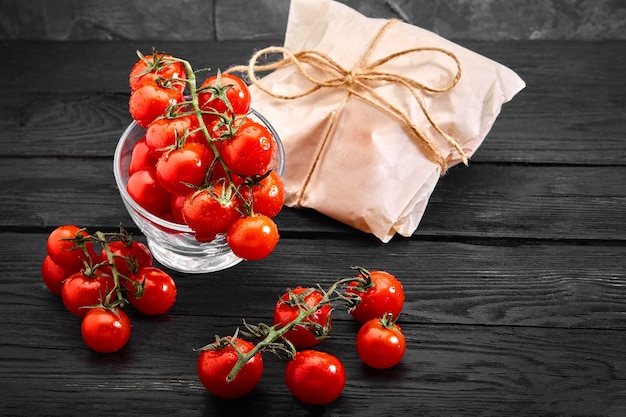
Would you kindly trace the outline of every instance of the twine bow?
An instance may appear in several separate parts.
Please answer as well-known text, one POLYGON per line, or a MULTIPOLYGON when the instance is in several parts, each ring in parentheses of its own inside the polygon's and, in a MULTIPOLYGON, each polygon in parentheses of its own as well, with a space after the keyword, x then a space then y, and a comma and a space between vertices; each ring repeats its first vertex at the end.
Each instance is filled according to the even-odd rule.
POLYGON ((403 50, 389 55, 366 65, 369 57, 387 28, 398 21, 390 19, 382 28, 356 67, 352 69, 346 69, 328 56, 315 50, 292 52, 282 47, 269 47, 258 51, 251 58, 247 66, 238 66, 230 68, 228 72, 247 72, 249 79, 258 89, 275 98, 289 100, 304 97, 323 88, 341 88, 391 117, 396 119, 416 138, 428 157, 441 168, 443 174, 447 169, 447 162, 441 151, 415 124, 407 114, 399 109, 378 93, 370 84, 377 81, 397 84, 405 88, 415 99, 429 123, 446 141, 451 147, 457 150, 464 164, 468 163, 466 155, 458 141, 443 131, 431 117, 419 92, 441 93, 451 90, 458 82, 461 76, 461 65, 456 55, 446 49, 435 47, 420 47, 403 50), (456 72, 448 84, 441 87, 433 87, 399 74, 378 70, 381 65, 405 55, 429 51, 445 54, 453 60, 456 66, 456 72), (279 94, 264 86, 255 73, 283 68, 294 65, 302 76, 312 84, 311 88, 292 95, 279 94), (261 57, 273 53, 283 53, 283 60, 261 65, 257 63, 261 57), (307 67, 307 65, 328 76, 324 79, 316 78, 307 67))

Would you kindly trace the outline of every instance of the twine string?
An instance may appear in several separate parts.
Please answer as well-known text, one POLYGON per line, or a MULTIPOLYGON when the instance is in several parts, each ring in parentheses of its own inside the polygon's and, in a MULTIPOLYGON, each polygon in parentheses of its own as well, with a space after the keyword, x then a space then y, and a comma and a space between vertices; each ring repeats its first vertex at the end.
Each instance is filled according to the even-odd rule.
POLYGON ((460 61, 452 51, 437 47, 422 47, 412 48, 393 53, 366 65, 366 63, 387 28, 397 21, 389 20, 381 29, 357 65, 351 69, 346 69, 327 55, 314 50, 293 52, 283 47, 268 47, 256 52, 249 61, 248 65, 231 67, 227 72, 243 72, 247 74, 251 83, 266 94, 279 99, 292 100, 307 96, 323 88, 340 88, 400 122, 416 138, 431 161, 440 166, 443 174, 447 169, 447 162, 441 151, 418 127, 405 112, 395 106, 375 91, 371 84, 380 82, 400 85, 412 95, 432 128, 445 139, 448 144, 458 152, 464 164, 468 164, 467 157, 459 142, 440 128, 428 111, 420 92, 441 93, 449 91, 456 86, 462 74, 460 61), (379 70, 381 66, 400 57, 425 52, 433 52, 445 54, 455 63, 456 69, 454 76, 445 85, 438 87, 425 84, 400 74, 379 70), (293 94, 282 94, 274 91, 263 84, 257 73, 285 68, 293 65, 303 77, 310 83, 312 87, 293 94), (260 58, 271 54, 282 54, 282 59, 264 64, 259 64, 260 58), (311 69, 325 77, 318 78, 311 69))

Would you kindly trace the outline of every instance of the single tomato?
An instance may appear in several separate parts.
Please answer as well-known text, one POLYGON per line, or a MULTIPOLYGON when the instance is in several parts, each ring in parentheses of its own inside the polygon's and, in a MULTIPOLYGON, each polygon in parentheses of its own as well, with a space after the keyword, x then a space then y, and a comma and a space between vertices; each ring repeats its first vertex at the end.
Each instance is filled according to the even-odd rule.
POLYGON ((129 302, 140 312, 147 315, 161 315, 166 313, 175 304, 177 293, 177 287, 172 277, 161 269, 154 267, 142 267, 131 278, 141 287, 141 293, 139 297, 136 296, 135 288, 129 283, 125 284, 129 290, 126 294, 129 302))
POLYGON ((164 115, 167 109, 171 106, 184 100, 182 93, 178 89, 172 88, 167 88, 151 85, 144 85, 131 93, 129 101, 129 111, 132 117, 139 126, 146 128, 159 117, 164 115))
POLYGON ((406 350, 406 339, 400 327, 394 323, 390 315, 376 319, 372 319, 363 324, 357 335, 356 345, 358 354, 364 363, 374 368, 381 369, 385 369, 394 366, 400 362, 404 355, 406 350))
POLYGON ((235 255, 245 260, 259 260, 267 257, 275 248, 279 240, 279 235, 276 223, 270 217, 260 214, 252 216, 247 216, 239 218, 232 223, 228 229, 226 234, 227 244, 235 255))
POLYGON ((359 277, 361 281, 354 281, 350 283, 345 292, 347 297, 358 297, 358 304, 349 310, 354 319, 362 323, 385 316, 387 313, 391 313, 394 319, 398 318, 404 305, 405 297, 403 287, 400 281, 393 275, 384 271, 369 271, 362 269, 359 277))
POLYGON ((98 307, 89 309, 83 317, 81 325, 81 335, 84 341, 89 347, 95 351, 103 353, 110 353, 115 352, 122 348, 130 338, 131 330, 131 322, 127 315, 120 309, 107 309, 98 307))
POLYGON ((344 366, 338 358, 328 353, 314 350, 306 350, 296 353, 295 359, 289 361, 286 367, 285 376, 286 383, 289 390, 295 398, 307 404, 320 405, 328 404, 338 398, 344 389, 346 378, 344 366))
POLYGON ((237 337, 229 343, 215 344, 209 349, 202 350, 198 359, 197 372, 200 380, 207 391, 216 396, 228 399, 238 398, 250 392, 257 385, 261 378, 263 370, 263 360, 260 352, 256 354, 245 364, 232 381, 228 381, 227 377, 233 368, 238 359, 238 352, 245 353, 254 348, 253 344, 237 337))

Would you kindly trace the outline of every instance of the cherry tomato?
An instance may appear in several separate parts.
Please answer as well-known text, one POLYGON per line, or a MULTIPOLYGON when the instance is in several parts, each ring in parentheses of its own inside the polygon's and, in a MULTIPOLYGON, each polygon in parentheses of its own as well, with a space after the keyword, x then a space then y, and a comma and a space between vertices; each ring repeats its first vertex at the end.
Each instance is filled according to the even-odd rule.
POLYGON ((49 255, 46 255, 42 264, 41 270, 43 281, 47 288, 55 295, 60 296, 62 291, 63 283, 74 271, 71 271, 55 263, 49 255))
POLYGON ((185 194, 172 194, 170 201, 171 210, 173 221, 180 224, 186 224, 182 212, 184 202, 190 197, 191 193, 189 195, 185 194))
POLYGON ((194 124, 192 116, 184 116, 173 118, 160 118, 151 123, 146 132, 146 145, 152 155, 156 158, 162 155, 165 151, 175 147, 176 143, 193 129, 194 124))
POLYGON ((93 252, 93 243, 89 242, 84 242, 84 250, 76 245, 77 242, 72 239, 80 239, 89 236, 87 232, 77 226, 68 224, 57 227, 48 237, 47 242, 47 252, 53 262, 71 272, 76 272, 80 270, 89 259, 93 252))
POLYGON ((313 288, 297 287, 283 294, 275 305, 273 319, 274 324, 280 327, 294 320, 303 308, 310 308, 315 310, 303 323, 311 323, 311 326, 301 325, 296 326, 283 335, 297 348, 308 348, 316 345, 326 338, 331 326, 332 312, 330 304, 327 303, 317 308, 323 297, 321 292, 313 288))
POLYGON ((286 383, 289 390, 295 398, 307 404, 320 405, 328 404, 338 398, 342 392, 345 385, 346 376, 344 367, 340 360, 336 357, 325 352, 310 350, 306 350, 296 353, 295 359, 289 361, 286 367, 285 376, 286 383))
POLYGON ((271 171, 268 176, 264 178, 258 183, 251 186, 244 186, 241 188, 243 196, 247 201, 251 199, 254 212, 259 214, 263 214, 271 218, 275 217, 281 210, 284 204, 285 198, 285 192, 283 182, 279 175, 275 171, 271 171))
MULTIPOLYGON (((263 360, 260 352, 256 354, 245 364, 232 381, 228 382, 227 377, 233 368, 238 358, 238 354, 230 343, 223 346, 217 346, 213 349, 209 350, 203 350, 199 356, 197 370, 199 378, 206 390, 212 394, 219 397, 229 399, 238 398, 250 392, 258 383, 261 378, 263 370, 263 360)), ((237 337, 232 342, 240 352, 245 353, 250 351, 254 346, 253 344, 237 337)))
POLYGON ((99 305, 104 302, 107 294, 114 288, 114 282, 110 277, 100 276, 86 276, 81 271, 73 274, 65 280, 62 290, 61 295, 63 303, 68 310, 73 314, 79 317, 83 317, 87 313, 89 309, 84 307, 99 305))
POLYGON ((159 159, 156 166, 156 174, 161 185, 168 191, 175 194, 186 194, 200 187, 204 182, 210 165, 213 160, 213 153, 206 147, 198 143, 185 143, 182 147, 164 153, 159 159))
POLYGON ((373 271, 369 272, 364 270, 358 277, 365 279, 367 283, 364 287, 355 281, 351 282, 346 291, 346 295, 360 297, 360 301, 356 307, 350 310, 350 314, 360 323, 364 323, 372 319, 383 317, 387 313, 391 313, 394 319, 398 318, 404 304, 405 297, 403 287, 401 283, 396 277, 389 273, 384 271, 373 271))
POLYGON ((216 112, 221 114, 232 111, 236 115, 243 115, 247 114, 250 108, 250 101, 251 103, 250 93, 246 84, 241 78, 231 74, 219 74, 210 77, 203 82, 198 90, 199 105, 202 110, 216 112), (230 104, 230 110, 224 99, 224 95, 230 104))
POLYGON ((267 170, 273 158, 275 146, 271 132, 264 126, 251 120, 247 120, 237 131, 233 138, 221 142, 220 151, 222 157, 227 166, 237 174, 250 177, 256 175, 264 174, 267 170))
POLYGON ((235 255, 245 260, 259 260, 267 257, 275 248, 279 240, 278 228, 272 219, 264 215, 253 215, 239 218, 232 223, 228 229, 226 237, 228 245, 235 255))
MULTIPOLYGON (((116 240, 108 243, 109 250, 112 252, 115 266, 118 272, 129 277, 143 267, 148 267, 153 265, 153 257, 148 247, 144 244, 134 240, 126 242, 120 240, 116 240)), ((107 260, 107 254, 103 248, 101 255, 101 259, 107 260)), ((104 268, 104 272, 111 274, 110 269, 104 268)))
POLYGON ((151 153, 147 145, 146 138, 142 137, 134 146, 132 151, 130 164, 129 167, 129 176, 140 170, 146 168, 154 168, 156 164, 157 160, 151 153))
POLYGON ((147 315, 161 315, 166 313, 175 304, 177 293, 177 288, 175 283, 171 276, 159 268, 153 267, 144 267, 131 277, 134 281, 143 285, 143 292, 139 298, 135 296, 134 288, 131 288, 126 294, 129 302, 140 312, 147 315))
POLYGON ((186 224, 195 232, 195 238, 199 241, 212 241, 218 234, 225 233, 233 222, 241 216, 237 209, 236 200, 227 195, 222 184, 218 184, 209 189, 203 189, 191 195, 183 204, 182 214, 186 224))
POLYGON ((163 115, 170 105, 182 102, 184 98, 181 92, 174 88, 167 88, 151 85, 144 85, 131 93, 129 101, 129 110, 132 117, 139 126, 146 128, 159 117, 163 115))
POLYGON ((169 192, 162 187, 158 179, 154 168, 146 168, 138 171, 131 175, 127 183, 127 190, 131 198, 144 209, 157 216, 163 218, 167 218, 170 214, 170 200, 171 196, 169 192))
POLYGON ((115 352, 122 348, 130 338, 131 330, 131 322, 127 315, 120 309, 113 310, 102 308, 93 308, 88 310, 83 318, 81 325, 81 335, 84 341, 89 347, 95 351, 103 353, 110 353, 115 352))
POLYGON ((363 324, 358 333, 356 345, 358 354, 364 363, 374 368, 381 369, 387 369, 399 363, 405 354, 406 348, 406 341, 401 329, 391 318, 387 317, 372 319, 363 324))
POLYGON ((182 92, 187 84, 179 79, 186 80, 186 75, 183 63, 173 60, 171 55, 163 54, 157 54, 155 59, 154 53, 138 60, 130 71, 129 78, 129 84, 132 92, 145 85, 150 85, 164 87, 174 87, 182 92))

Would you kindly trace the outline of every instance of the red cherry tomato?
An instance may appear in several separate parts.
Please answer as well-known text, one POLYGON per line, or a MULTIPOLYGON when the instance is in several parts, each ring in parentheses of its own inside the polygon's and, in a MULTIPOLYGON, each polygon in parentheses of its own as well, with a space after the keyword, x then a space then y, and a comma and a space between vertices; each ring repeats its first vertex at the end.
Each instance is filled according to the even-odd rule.
POLYGON ((162 187, 158 179, 154 168, 140 170, 131 175, 127 183, 127 191, 131 198, 138 204, 147 211, 161 218, 167 218, 170 214, 170 200, 171 196, 169 192, 162 187))
POLYGON ((53 262, 71 272, 76 272, 80 270, 84 267, 84 263, 88 261, 90 256, 93 255, 93 243, 89 242, 83 242, 85 250, 77 245, 77 241, 89 235, 86 231, 74 225, 62 225, 52 231, 47 240, 47 252, 53 262))
POLYGON ((178 89, 172 88, 167 88, 151 85, 144 85, 131 93, 129 101, 129 111, 132 117, 139 126, 147 128, 151 123, 164 114, 168 107, 174 104, 182 102, 184 98, 182 94, 178 89))
POLYGON ((284 204, 285 198, 285 192, 282 180, 276 171, 271 171, 268 176, 264 178, 258 183, 251 186, 244 186, 241 188, 244 199, 252 202, 253 210, 256 213, 265 215, 271 218, 275 217, 281 210, 284 204))
POLYGON ((250 108, 251 97, 248 88, 243 79, 231 74, 219 74, 210 77, 203 82, 198 90, 199 105, 202 110, 220 113, 232 112, 236 115, 243 115, 247 114, 250 108), (225 102, 228 101, 229 105, 225 102))
POLYGON ((111 310, 102 308, 93 308, 88 310, 83 318, 81 325, 81 335, 84 341, 89 347, 95 351, 103 353, 110 353, 115 352, 122 348, 130 338, 131 328, 130 318, 120 309, 111 310))
POLYGON ((173 87, 177 88, 181 93, 185 88, 187 82, 181 81, 186 79, 186 75, 184 67, 182 63, 173 59, 172 55, 161 54, 157 54, 156 59, 154 54, 142 58, 137 61, 131 70, 129 76, 129 84, 132 91, 146 85, 173 87))
POLYGON ((307 404, 320 405, 328 404, 340 396, 345 386, 346 376, 344 367, 340 360, 334 356, 324 352, 312 350, 297 352, 295 359, 289 361, 286 367, 285 376, 286 383, 289 390, 295 398, 307 404))
POLYGON ((60 296, 62 291, 63 283, 73 272, 68 270, 57 264, 47 254, 42 264, 41 270, 43 281, 47 288, 55 295, 60 296))
POLYGON ((65 280, 62 290, 61 295, 63 303, 68 310, 73 314, 79 317, 83 317, 90 309, 85 307, 95 306, 101 304, 105 301, 107 295, 114 287, 114 282, 110 277, 104 276, 86 276, 81 272, 73 274, 65 280))
POLYGON ((356 281, 351 282, 346 291, 347 296, 357 296, 361 299, 356 307, 350 310, 350 314, 360 323, 364 323, 370 320, 382 317, 389 313, 397 320, 403 307, 405 298, 403 287, 401 283, 396 277, 389 273, 384 271, 372 271, 370 272, 363 270, 359 277, 365 280, 367 284, 363 285, 356 281))
POLYGON ((273 318, 274 325, 281 327, 288 323, 293 321, 299 314, 302 308, 310 308, 316 310, 303 322, 312 326, 300 325, 295 326, 284 335, 296 348, 308 348, 316 345, 326 338, 331 327, 332 311, 329 303, 317 307, 324 296, 321 292, 313 288, 296 287, 292 290, 285 293, 281 296, 275 306, 273 318))
POLYGON ((210 165, 213 160, 213 153, 206 147, 198 143, 185 143, 182 147, 164 153, 159 159, 156 166, 156 174, 161 185, 169 192, 175 194, 186 194, 200 187, 204 182, 210 165))
POLYGON ((142 169, 149 168, 154 168, 156 164, 157 160, 151 153, 147 145, 146 138, 142 137, 134 146, 132 151, 130 164, 129 167, 129 175, 131 175, 138 171, 142 169))
POLYGON ((236 200, 226 194, 222 184, 218 184, 210 189, 203 189, 191 195, 183 204, 182 214, 186 224, 195 232, 195 236, 198 241, 212 241, 218 234, 225 233, 231 224, 239 218, 240 214, 237 209, 236 200))
POLYGON ((183 116, 174 118, 160 118, 151 123, 146 132, 146 145, 152 155, 156 158, 160 156, 166 151, 174 148, 177 142, 192 130, 194 125, 192 116, 183 116))
MULTIPOLYGON (((115 266, 118 272, 129 277, 141 268, 148 267, 153 265, 153 257, 148 247, 144 244, 138 241, 133 241, 125 242, 121 240, 117 240, 108 243, 109 250, 112 252, 115 266)), ((106 260, 107 254, 103 248, 100 258, 106 260)), ((111 274, 110 270, 104 268, 105 272, 111 274)))
POLYGON ((277 226, 272 219, 264 215, 253 215, 239 218, 232 223, 228 229, 227 234, 227 244, 235 255, 245 260, 259 260, 267 257, 275 248, 279 240, 279 235, 277 226))
MULTIPOLYGON (((222 398, 231 399, 238 398, 250 392, 258 383, 261 378, 263 370, 263 361, 261 353, 257 353, 245 364, 232 381, 227 381, 227 377, 233 368, 238 359, 238 355, 233 346, 227 344, 224 346, 216 346, 210 350, 203 350, 199 356, 197 368, 198 375, 201 382, 208 392, 214 395, 222 398)), ((237 337, 232 342, 240 352, 245 353, 250 351, 254 346, 253 344, 237 337)))
POLYGON ((401 328, 388 317, 376 319, 372 319, 363 324, 357 335, 357 352, 364 363, 374 368, 381 369, 385 369, 394 366, 400 362, 404 355, 406 350, 406 340, 401 328))
POLYGON ((268 169, 273 157, 275 148, 273 136, 269 130, 264 126, 248 119, 237 131, 233 138, 221 142, 220 151, 223 159, 227 166, 237 174, 250 177, 256 175, 264 174, 268 169))
MULTIPOLYGON (((140 312, 147 315, 161 315, 166 313, 175 304, 177 293, 177 288, 175 283, 171 276, 159 268, 153 267, 143 267, 137 273, 132 276, 132 279, 143 286, 143 292, 139 298, 135 296, 134 288, 130 288, 126 295, 130 303, 140 312)), ((127 288, 131 286, 127 283, 127 288)))

